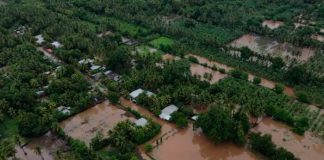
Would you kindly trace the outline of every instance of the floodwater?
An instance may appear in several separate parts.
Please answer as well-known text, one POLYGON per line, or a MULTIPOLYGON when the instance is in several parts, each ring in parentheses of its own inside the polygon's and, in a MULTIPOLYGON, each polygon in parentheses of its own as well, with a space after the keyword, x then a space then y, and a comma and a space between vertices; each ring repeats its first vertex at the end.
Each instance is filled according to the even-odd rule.
POLYGON ((312 37, 311 38, 321 42, 324 42, 324 36, 323 35, 315 34, 317 35, 312 35, 312 37))
POLYGON ((324 156, 324 143, 321 139, 314 136, 310 132, 306 132, 304 136, 301 136, 294 133, 290 130, 290 127, 280 122, 274 120, 268 117, 263 119, 259 125, 253 130, 258 131, 264 134, 271 134, 273 142, 278 146, 282 147, 295 154, 295 156, 303 160, 309 160, 307 159, 318 160, 322 160, 324 156))
POLYGON ((191 123, 188 128, 181 130, 173 135, 168 137, 164 137, 161 145, 156 146, 151 154, 155 158, 159 160, 168 160, 172 159, 183 160, 239 160, 245 159, 243 160, 248 160, 261 159, 257 156, 244 147, 240 147, 232 143, 227 143, 215 144, 210 140, 204 136, 200 130, 194 130, 191 123))
POLYGON ((162 60, 166 61, 170 61, 182 59, 179 57, 175 56, 171 54, 165 54, 162 56, 162 60))
POLYGON ((50 132, 49 132, 44 135, 44 136, 37 138, 33 139, 25 146, 24 146, 22 150, 21 147, 17 146, 15 147, 16 151, 16 152, 15 156, 20 159, 25 160, 42 160, 42 156, 45 160, 53 160, 55 155, 58 150, 66 150, 67 148, 65 141, 59 139, 50 132), (40 147, 41 150, 41 154, 36 154, 36 147, 40 147))
POLYGON ((60 125, 66 134, 76 139, 83 141, 87 144, 91 143, 91 139, 95 137, 98 132, 100 132, 106 136, 108 131, 114 128, 117 123, 121 121, 128 120, 135 121, 135 119, 126 115, 127 112, 123 110, 118 108, 107 101, 97 105, 63 121, 60 125))
POLYGON ((282 21, 267 20, 265 20, 262 24, 262 26, 265 26, 271 29, 275 29, 278 28, 284 24, 282 21))
POLYGON ((215 71, 210 68, 203 66, 199 64, 191 63, 190 69, 192 74, 193 75, 197 75, 201 78, 200 79, 208 81, 211 83, 215 83, 224 78, 228 76, 225 74, 223 74, 217 71, 215 71), (211 74, 211 78, 210 80, 204 77, 205 72, 206 73, 211 74))
MULTIPOLYGON (((223 64, 207 59, 207 58, 192 54, 187 55, 190 56, 194 57, 198 60, 200 64, 207 64, 208 67, 213 67, 215 66, 219 69, 220 68, 224 68, 227 72, 233 69, 233 68, 223 64)), ((199 65, 193 65, 192 63, 191 68, 193 74, 201 75, 203 78, 204 73, 207 72, 207 73, 216 72, 212 70, 208 68, 209 69, 205 69, 206 67, 199 65)), ((273 81, 262 78, 261 77, 261 81, 260 85, 264 87, 272 89, 275 87, 276 83, 273 81)), ((285 86, 283 92, 289 96, 295 96, 295 94, 293 88, 286 86, 285 86)), ((213 79, 216 83, 218 80, 226 77, 227 76, 218 72, 213 74, 213 79)), ((256 76, 250 73, 248 73, 249 75, 249 81, 253 81, 253 78, 256 77, 256 76)))
POLYGON ((235 40, 229 44, 229 46, 239 48, 243 47, 247 47, 253 51, 261 55, 267 56, 268 55, 274 57, 280 56, 285 62, 291 62, 293 58, 294 59, 298 61, 303 62, 308 60, 312 57, 314 56, 315 52, 313 49, 307 48, 303 48, 295 47, 291 44, 287 43, 280 43, 275 40, 271 39, 272 38, 263 37, 253 34, 246 34, 239 38, 239 39, 235 40))
MULTIPOLYGON (((161 133, 154 138, 148 142, 154 146, 156 145, 156 141, 162 139, 162 144, 154 148, 153 152, 149 155, 159 160, 168 160, 172 159, 183 160, 204 160, 225 159, 229 160, 242 159, 250 160, 256 159, 260 159, 246 148, 237 146, 231 143, 224 143, 217 145, 213 143, 202 134, 199 130, 193 131, 192 124, 186 129, 177 129, 175 125, 168 122, 162 120, 153 115, 152 113, 138 105, 135 104, 127 99, 121 98, 121 103, 123 106, 127 106, 139 112, 147 117, 151 118, 162 126, 161 133)), ((144 152, 143 146, 140 146, 141 155, 144 157, 148 157, 144 152)))

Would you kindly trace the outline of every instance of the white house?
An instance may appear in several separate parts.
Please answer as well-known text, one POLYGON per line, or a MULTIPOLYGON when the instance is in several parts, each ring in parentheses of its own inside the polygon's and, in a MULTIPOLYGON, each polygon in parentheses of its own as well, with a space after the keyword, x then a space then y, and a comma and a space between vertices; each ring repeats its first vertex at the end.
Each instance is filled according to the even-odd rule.
POLYGON ((95 61, 92 59, 83 59, 78 62, 80 64, 91 64, 95 61))
POLYGON ((60 42, 56 41, 55 41, 51 43, 55 48, 59 48, 63 46, 60 42))
POLYGON ((191 118, 191 119, 195 121, 197 121, 198 117, 198 115, 196 115, 191 118))
POLYGON ((154 94, 154 93, 149 91, 145 91, 142 89, 138 89, 134 91, 129 94, 130 98, 133 102, 136 102, 136 98, 141 94, 144 92, 145 92, 148 97, 150 97, 156 94, 154 94))
POLYGON ((147 125, 148 121, 144 118, 141 118, 135 121, 136 126, 146 127, 145 126, 147 125))
POLYGON ((37 35, 35 36, 36 40, 37 45, 38 44, 42 44, 44 41, 45 43, 45 41, 44 37, 40 34, 41 35, 37 35))
POLYGON ((90 68, 90 70, 95 71, 93 70, 97 70, 101 68, 101 66, 97 65, 92 65, 90 68))
POLYGON ((170 105, 168 106, 162 110, 160 115, 158 116, 162 119, 167 120, 169 121, 171 118, 171 114, 177 111, 178 111, 178 107, 174 105, 170 105))

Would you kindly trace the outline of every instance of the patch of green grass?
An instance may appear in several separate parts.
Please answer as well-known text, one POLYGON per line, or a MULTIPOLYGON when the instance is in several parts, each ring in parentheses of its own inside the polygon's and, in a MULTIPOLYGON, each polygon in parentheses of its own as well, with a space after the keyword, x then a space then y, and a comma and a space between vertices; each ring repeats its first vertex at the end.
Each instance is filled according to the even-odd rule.
POLYGON ((154 40, 153 39, 150 43, 149 41, 149 44, 157 48, 160 48, 161 45, 167 46, 171 46, 174 42, 174 40, 167 37, 163 37, 163 36, 158 38, 154 40))
POLYGON ((114 26, 117 30, 123 34, 124 34, 128 35, 132 37, 136 37, 141 34, 147 34, 148 32, 148 30, 147 29, 140 26, 135 25, 115 18, 108 18, 109 23, 114 26))
POLYGON ((1 124, 0 125, 0 138, 11 138, 16 135, 18 135, 18 130, 17 121, 14 119, 7 119, 1 124))

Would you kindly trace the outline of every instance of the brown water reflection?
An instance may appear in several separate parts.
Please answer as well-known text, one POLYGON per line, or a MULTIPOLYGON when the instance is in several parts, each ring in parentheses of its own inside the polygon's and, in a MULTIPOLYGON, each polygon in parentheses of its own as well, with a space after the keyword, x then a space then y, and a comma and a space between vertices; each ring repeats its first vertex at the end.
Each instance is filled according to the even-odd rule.
POLYGON ((236 144, 228 143, 217 144, 212 143, 212 141, 208 139, 202 134, 200 130, 193 131, 191 123, 190 126, 186 129, 181 130, 173 135, 170 136, 163 139, 163 143, 155 148, 152 153, 153 157, 159 160, 168 160, 172 159, 183 160, 215 160, 220 159, 225 160, 223 159, 230 160, 240 160, 245 159, 243 160, 261 159, 245 148, 234 145, 236 144))
POLYGON ((274 120, 270 118, 264 118, 261 122, 254 130, 260 132, 264 134, 271 134, 273 142, 279 146, 285 148, 296 155, 298 158, 306 160, 310 159, 315 160, 322 160, 324 156, 324 142, 320 139, 314 136, 309 132, 306 132, 304 136, 301 136, 296 134, 291 131, 290 132, 290 127, 280 122, 274 120))
POLYGON ((105 136, 109 130, 114 128, 117 123, 124 120, 129 120, 134 121, 135 119, 126 115, 126 111, 122 110, 111 104, 107 101, 104 102, 82 112, 74 116, 69 118, 61 123, 60 125, 63 129, 66 134, 76 139, 82 140, 87 144, 89 144, 92 138, 96 136, 97 132, 102 132, 105 136))
POLYGON ((324 36, 323 35, 315 34, 314 36, 313 34, 311 38, 321 42, 324 42, 324 36))
POLYGON ((313 49, 307 48, 302 48, 296 47, 291 44, 287 43, 280 43, 273 39, 265 37, 263 37, 253 34, 246 34, 239 38, 239 39, 235 40, 229 44, 229 46, 237 48, 247 47, 253 51, 261 55, 267 56, 268 55, 273 57, 277 57, 278 56, 282 58, 287 62, 291 62, 293 58, 300 62, 309 60, 310 58, 314 56, 315 52, 313 49))
POLYGON ((42 160, 42 156, 45 160, 53 160, 57 150, 65 150, 67 149, 65 141, 59 139, 50 132, 49 132, 44 135, 44 136, 37 138, 33 139, 25 146, 24 146, 22 150, 19 146, 15 146, 16 152, 15 156, 20 159, 25 160, 42 160), (36 154, 36 147, 40 147, 41 151, 41 155, 36 154))
MULTIPOLYGON (((177 129, 175 125, 162 120, 153 115, 152 113, 138 105, 137 105, 126 99, 121 98, 121 103, 122 105, 130 107, 135 110, 146 116, 151 118, 162 126, 161 133, 154 138, 148 142, 155 146, 157 140, 163 139, 163 143, 154 149, 151 156, 160 160, 169 160, 173 159, 182 160, 203 160, 226 159, 259 159, 252 153, 245 148, 237 146, 231 143, 224 143, 217 145, 214 144, 209 140, 198 130, 194 131, 192 129, 192 124, 186 129, 181 130, 177 129)), ((142 156, 146 157, 144 153, 143 145, 141 148, 142 156)))

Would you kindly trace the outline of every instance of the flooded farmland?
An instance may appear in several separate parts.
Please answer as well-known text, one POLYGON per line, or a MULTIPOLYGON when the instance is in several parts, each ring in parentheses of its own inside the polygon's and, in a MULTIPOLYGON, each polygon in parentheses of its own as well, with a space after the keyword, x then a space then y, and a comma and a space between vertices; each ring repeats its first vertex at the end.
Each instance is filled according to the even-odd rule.
POLYGON ((67 119, 60 124, 61 128, 63 129, 66 134, 76 139, 82 140, 88 145, 93 137, 94 138, 98 132, 100 132, 105 135, 107 135, 107 132, 111 129, 113 129, 116 124, 121 121, 128 120, 134 121, 135 119, 126 115, 126 111, 122 110, 111 104, 107 101, 104 102, 82 112, 74 116, 67 119))
MULTIPOLYGON (((153 152, 149 155, 159 160, 167 160, 176 158, 178 160, 187 160, 191 159, 200 160, 229 159, 227 160, 244 159, 248 160, 261 159, 246 148, 237 146, 231 143, 224 143, 217 145, 213 143, 202 134, 200 130, 193 131, 191 123, 187 129, 181 130, 177 129, 175 125, 157 118, 151 113, 147 110, 137 105, 126 99, 122 98, 121 101, 122 105, 130 107, 135 110, 146 116, 151 118, 162 126, 161 133, 147 143, 151 143, 155 147, 153 152), (156 141, 162 139, 162 144, 156 147, 156 141)), ((142 156, 147 157, 144 152, 143 146, 141 146, 142 156)))
POLYGON ((300 62, 303 62, 308 60, 312 57, 314 56, 315 52, 313 49, 307 48, 302 48, 296 47, 291 44, 287 43, 280 43, 277 41, 270 38, 264 37, 259 36, 254 34, 246 34, 239 38, 239 39, 235 40, 229 44, 229 46, 237 48, 247 47, 251 50, 261 55, 266 56, 268 55, 272 57, 281 57, 286 62, 290 62, 294 59, 295 59, 300 62))
MULTIPOLYGON (((204 57, 199 56, 192 54, 190 54, 187 56, 191 56, 196 58, 200 64, 205 64, 209 67, 213 67, 222 68, 227 72, 233 69, 233 68, 223 64, 213 61, 210 60, 204 57)), ((191 68, 193 74, 197 74, 203 76, 203 75, 206 71, 208 73, 212 72, 216 72, 209 69, 204 69, 208 67, 204 67, 200 65, 198 66, 192 65, 191 68)), ((261 81, 260 85, 267 88, 272 89, 275 87, 276 83, 276 82, 262 78, 261 77, 261 81)), ((294 89, 288 86, 285 86, 284 89, 284 93, 290 96, 295 96, 294 89)), ((226 75, 222 74, 218 72, 219 73, 214 73, 213 79, 214 78, 215 80, 213 81, 216 81, 226 77, 226 75)), ((250 73, 248 73, 249 75, 249 81, 253 81, 253 78, 256 77, 256 76, 250 73)))
POLYGON ((199 64, 194 64, 193 62, 190 66, 190 68, 192 75, 195 75, 200 77, 200 79, 208 81, 211 83, 215 83, 224 78, 228 76, 225 74, 223 74, 217 71, 212 70, 211 68, 205 67, 199 64), (207 73, 211 75, 210 79, 209 79, 203 76, 207 73))
POLYGON ((277 145, 284 148, 293 153, 299 158, 303 160, 307 160, 311 158, 313 160, 322 160, 324 156, 324 141, 314 136, 310 132, 306 132, 304 136, 301 136, 296 134, 292 132, 290 127, 280 122, 274 120, 270 118, 264 118, 261 122, 254 130, 260 132, 264 134, 271 134, 273 142, 277 145))
POLYGON ((27 144, 21 148, 22 147, 17 146, 15 147, 16 151, 16 152, 15 156, 20 159, 25 160, 43 160, 41 159, 49 160, 53 160, 57 150, 63 150, 67 149, 66 144, 66 142, 60 139, 59 139, 50 132, 49 132, 44 135, 44 136, 37 138, 33 139, 27 144), (39 147, 40 149, 40 153, 36 154, 36 148, 39 147))
POLYGON ((215 144, 210 140, 205 137, 200 130, 193 131, 191 124, 187 129, 180 130, 180 131, 169 137, 166 137, 161 145, 155 147, 152 153, 153 157, 159 160, 168 160, 177 157, 176 160, 191 160, 189 159, 200 160, 243 160, 241 159, 247 160, 262 159, 261 157, 256 155, 247 149, 243 147, 239 147, 232 143, 227 143, 215 144))

